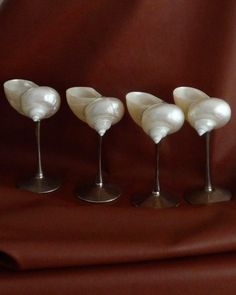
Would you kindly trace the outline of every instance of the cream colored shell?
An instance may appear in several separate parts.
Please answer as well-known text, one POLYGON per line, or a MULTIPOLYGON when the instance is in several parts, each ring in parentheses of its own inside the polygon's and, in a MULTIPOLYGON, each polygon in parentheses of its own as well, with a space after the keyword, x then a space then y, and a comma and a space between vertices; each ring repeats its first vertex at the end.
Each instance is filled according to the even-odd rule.
POLYGON ((120 100, 116 98, 108 97, 103 97, 97 99, 88 105, 85 110, 86 121, 90 127, 94 128, 102 137, 108 129, 114 124, 118 123, 120 121, 124 114, 124 107, 120 100))
POLYGON ((200 136, 207 132, 211 131, 211 130, 220 128, 229 122, 231 115, 231 111, 230 107, 227 102, 221 99, 215 98, 209 98, 211 99, 202 100, 191 105, 188 112, 187 119, 193 128, 197 131, 200 136))
POLYGON ((162 138, 166 136, 179 130, 182 126, 184 122, 184 115, 181 109, 177 106, 173 104, 168 104, 159 98, 147 93, 139 92, 131 92, 126 95, 126 99, 128 110, 131 116, 136 123, 143 128, 143 129, 153 140, 156 144, 160 142, 162 138))
POLYGON ((163 104, 155 104, 147 108, 144 112, 142 118, 142 127, 145 132, 152 138, 155 143, 159 143, 161 140, 163 138, 170 134, 177 132, 182 126, 184 122, 184 115, 180 108, 173 104, 161 103, 163 104))
POLYGON ((4 88, 5 94, 11 106, 21 114, 26 116, 30 118, 35 121, 39 121, 43 119, 48 118, 55 114, 58 110, 60 106, 60 97, 57 91, 51 87, 43 86, 39 86, 31 81, 20 79, 12 79, 4 83, 4 88))
POLYGON ((126 102, 129 113, 132 118, 135 122, 137 124, 141 127, 142 115, 145 110, 150 106, 154 104, 164 103, 163 102, 163 100, 151 94, 143 92, 131 92, 126 95, 126 102))
POLYGON ((186 87, 182 86, 177 88, 173 91, 173 95, 175 103, 175 104, 181 108, 185 115, 186 117, 189 108, 191 104, 197 101, 208 99, 210 98, 207 94, 200 90, 192 87, 186 87))
POLYGON ((37 121, 48 118, 55 114, 58 110, 60 106, 60 97, 57 91, 54 89, 50 87, 44 86, 38 86, 40 87, 31 88, 26 91, 21 97, 21 108, 24 114, 36 122, 37 121))
POLYGON ((20 114, 25 115, 21 108, 21 96, 29 89, 33 87, 38 87, 38 85, 33 82, 28 80, 18 79, 13 79, 5 82, 3 86, 4 86, 4 91, 7 99, 10 104, 14 109, 20 113, 20 114))
POLYGON ((111 97, 104 97, 99 94, 95 89, 88 87, 74 87, 66 90, 67 101, 71 109, 76 116, 98 132, 102 137, 108 129, 114 124, 120 121, 124 114, 124 108, 123 104, 119 99, 111 97))
POLYGON ((200 90, 190 87, 177 87, 173 92, 174 99, 176 104, 185 112, 186 119, 190 124, 198 133, 200 136, 214 129, 217 129, 224 126, 230 119, 231 115, 231 111, 230 107, 227 102, 222 99, 216 98, 212 98, 200 90))
POLYGON ((81 120, 85 122, 86 122, 85 113, 84 111, 87 105, 92 102, 98 98, 102 97, 100 93, 99 93, 94 89, 90 87, 73 87, 66 90, 66 96, 68 104, 74 114, 81 120))

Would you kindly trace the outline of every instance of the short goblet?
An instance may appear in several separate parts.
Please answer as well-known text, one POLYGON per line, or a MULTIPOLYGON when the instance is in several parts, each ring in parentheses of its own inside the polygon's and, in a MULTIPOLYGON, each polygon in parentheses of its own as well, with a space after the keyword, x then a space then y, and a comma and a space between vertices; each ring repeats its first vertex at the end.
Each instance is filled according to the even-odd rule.
POLYGON ((138 92, 131 92, 126 95, 127 108, 133 120, 151 137, 155 144, 156 148, 156 158, 155 177, 155 181, 152 193, 144 200, 135 197, 131 202, 136 206, 158 208, 164 208, 175 207, 179 205, 179 200, 168 193, 164 192, 160 189, 159 172, 160 172, 159 165, 159 146, 162 139, 168 135, 178 131, 182 127, 184 120, 184 115, 180 108, 172 104, 167 104, 162 100, 148 93, 138 92))
POLYGON ((110 97, 104 97, 91 87, 74 87, 67 89, 66 94, 68 104, 74 114, 81 120, 88 124, 89 126, 97 131, 99 139, 98 152, 98 170, 96 180, 94 184, 80 186, 76 192, 76 196, 81 200, 94 203, 103 203, 110 202, 116 199, 120 196, 121 192, 120 188, 117 185, 104 182, 102 174, 102 139, 107 130, 114 124, 120 121, 124 114, 124 108, 122 103, 119 99, 110 97))
POLYGON ((37 171, 35 175, 29 179, 19 182, 17 186, 22 189, 38 193, 48 193, 54 191, 59 188, 60 184, 59 184, 58 180, 52 179, 45 176, 42 167, 41 155, 40 134, 40 126, 41 120, 48 118, 55 114, 58 110, 60 106, 60 97, 56 90, 50 87, 44 86, 39 86, 31 81, 20 79, 12 79, 14 80, 9 80, 4 83, 4 89, 6 97, 10 104, 15 110, 21 114, 26 116, 33 120, 36 124, 37 157, 37 171))
POLYGON ((231 115, 231 111, 229 105, 224 100, 216 98, 212 98, 200 90, 192 87, 178 87, 173 92, 175 103, 184 111, 186 119, 194 129, 198 132, 199 136, 205 135, 205 183, 204 187, 191 190, 185 194, 185 200, 189 203, 195 205, 213 203, 227 201, 231 199, 232 195, 230 191, 225 189, 215 187, 212 185, 210 163, 210 134, 213 129, 217 129, 224 126, 230 119, 231 115))

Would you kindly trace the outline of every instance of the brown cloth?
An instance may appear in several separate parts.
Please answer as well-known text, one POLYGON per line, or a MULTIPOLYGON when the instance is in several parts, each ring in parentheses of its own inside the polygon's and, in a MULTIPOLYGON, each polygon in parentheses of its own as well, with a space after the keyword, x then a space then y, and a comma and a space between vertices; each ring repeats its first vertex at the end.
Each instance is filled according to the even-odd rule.
MULTIPOLYGON (((121 198, 115 203, 107 205, 93 205, 77 200, 74 196, 75 186, 94 181, 97 162, 97 144, 96 133, 72 114, 66 103, 65 90, 73 86, 91 86, 104 95, 118 97, 125 103, 125 94, 130 91, 147 91, 173 104, 172 92, 175 87, 184 85, 199 88, 211 96, 223 98, 232 106, 232 119, 228 125, 212 133, 211 140, 212 175, 214 184, 231 189, 235 196, 236 168, 235 140, 236 124, 235 110, 236 104, 236 2, 232 0, 223 1, 181 0, 133 0, 127 1, 105 0, 86 1, 70 0, 6 0, 0 2, 0 82, 15 78, 29 79, 40 85, 51 86, 58 90, 62 98, 61 108, 56 115, 42 123, 42 146, 43 166, 46 174, 62 178, 62 188, 49 195, 39 195, 15 189, 17 180, 33 174, 36 156, 33 123, 10 107, 1 88, 0 127, 0 261, 2 268, 0 272, 0 294, 145 294, 235 294, 236 290, 236 204, 234 200, 227 203, 192 207, 183 203, 179 208, 159 210, 134 208, 129 204, 132 194, 148 194, 152 189, 154 173, 154 145, 151 140, 126 114, 123 120, 108 131, 104 138, 103 161, 104 178, 120 185, 123 191, 121 198)), ((161 188, 182 199, 184 191, 196 186, 202 186, 204 178, 204 140, 186 123, 180 131, 167 137, 161 144, 161 188)))
POLYGON ((153 261, 161 259, 230 252, 236 250, 236 236, 235 203, 201 208, 180 208, 155 212, 155 210, 139 210, 132 208, 108 208, 101 206, 87 206, 83 207, 46 200, 40 200, 36 199, 23 208, 7 210, 1 214, 1 241, 0 248, 2 261, 11 267, 18 269, 52 268, 74 266, 114 264, 132 262, 153 261))

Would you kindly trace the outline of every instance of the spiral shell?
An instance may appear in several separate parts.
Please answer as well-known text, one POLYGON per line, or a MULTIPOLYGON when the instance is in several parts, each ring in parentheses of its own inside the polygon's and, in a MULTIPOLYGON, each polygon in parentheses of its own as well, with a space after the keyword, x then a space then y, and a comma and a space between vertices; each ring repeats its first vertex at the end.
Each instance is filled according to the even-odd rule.
POLYGON ((4 91, 7 99, 11 106, 18 112, 23 115, 25 115, 21 108, 21 96, 29 89, 33 87, 38 87, 38 85, 33 82, 28 80, 18 79, 13 79, 5 82, 3 86, 4 86, 4 91))
POLYGON ((156 144, 160 142, 162 138, 179 130, 182 126, 184 122, 184 115, 181 109, 177 106, 173 104, 168 104, 159 98, 150 94, 141 92, 131 92, 126 95, 126 98, 128 110, 132 118, 153 140, 156 144))
POLYGON ((15 79, 4 82, 4 90, 7 98, 11 106, 21 114, 26 116, 30 118, 35 121, 39 121, 43 119, 51 117, 59 109, 60 105, 60 97, 56 90, 50 87, 44 86, 39 86, 31 81, 20 79, 15 79))
POLYGON ((224 126, 230 119, 231 115, 231 111, 230 107, 227 102, 221 99, 217 98, 212 98, 200 90, 190 87, 177 87, 173 92, 174 99, 176 104, 181 107, 185 114, 187 120, 193 128, 197 131, 200 136, 214 129, 217 129, 224 126))
POLYGON ((58 110, 60 106, 60 97, 57 91, 54 89, 50 87, 44 86, 38 86, 40 87, 31 88, 26 91, 21 97, 21 108, 24 114, 31 119, 36 122, 37 121, 48 118, 55 114, 58 110))
POLYGON ((87 106, 85 110, 86 120, 89 126, 93 128, 102 136, 104 135, 107 130, 111 127, 111 125, 115 124, 120 121, 124 114, 124 107, 120 100, 116 98, 106 97, 102 98, 100 98, 91 103, 87 106))
POLYGON ((182 126, 184 122, 184 115, 180 108, 173 104, 162 103, 164 104, 155 104, 147 108, 144 112, 142 118, 142 127, 145 132, 151 137, 156 144, 160 142, 162 138, 163 138, 170 134, 177 132, 182 126))
POLYGON ((81 120, 87 123, 91 127, 97 131, 102 137, 108 129, 114 124, 120 121, 124 114, 124 107, 122 103, 119 99, 111 97, 104 97, 99 94, 95 89, 88 87, 74 87, 66 90, 67 101, 71 109, 76 116, 81 120))
POLYGON ((186 87, 182 86, 175 89, 174 88, 173 94, 174 100, 176 105, 180 107, 186 116, 189 108, 191 104, 197 101, 208 99, 210 98, 207 94, 200 90, 192 87, 186 87))
POLYGON ((220 128, 227 124, 230 119, 231 115, 231 111, 230 107, 227 102, 221 99, 215 98, 209 98, 211 99, 202 100, 192 104, 189 108, 187 119, 191 126, 197 131, 200 136, 207 132, 211 131, 211 130, 220 128))
POLYGON ((85 122, 86 122, 85 113, 84 111, 87 105, 92 102, 98 98, 102 97, 100 93, 99 93, 94 89, 90 87, 73 87, 66 90, 66 96, 68 104, 74 114, 81 120, 85 122))
POLYGON ((151 94, 143 92, 129 92, 126 96, 126 102, 129 113, 132 118, 135 122, 137 124, 141 127, 142 115, 145 110, 150 106, 154 104, 164 103, 163 102, 163 100, 151 94))

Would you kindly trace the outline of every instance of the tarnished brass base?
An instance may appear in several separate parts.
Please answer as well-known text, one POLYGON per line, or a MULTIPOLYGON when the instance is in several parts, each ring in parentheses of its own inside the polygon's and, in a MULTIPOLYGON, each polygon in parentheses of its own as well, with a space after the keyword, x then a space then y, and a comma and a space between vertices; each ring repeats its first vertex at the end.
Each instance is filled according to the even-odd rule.
POLYGON ((95 185, 90 185, 79 187, 76 193, 76 197, 84 201, 95 203, 103 203, 110 202, 115 200, 121 195, 121 191, 120 188, 115 185, 106 183, 102 185, 102 186, 94 184, 95 185))
POLYGON ((57 180, 44 177, 43 178, 33 177, 32 178, 28 180, 20 181, 17 185, 18 188, 33 192, 38 193, 48 193, 52 192, 56 190, 60 187, 60 182, 57 180))
POLYGON ((131 202, 132 202, 133 205, 137 207, 146 207, 158 209, 165 208, 177 207, 180 203, 180 202, 177 198, 173 197, 168 194, 164 192, 159 193, 161 194, 152 193, 149 197, 143 199, 141 198, 134 197, 131 202))
POLYGON ((190 204, 194 205, 207 204, 212 203, 223 202, 231 200, 232 196, 231 192, 229 190, 217 188, 215 188, 211 191, 207 191, 203 189, 197 189, 193 191, 187 192, 184 197, 185 200, 190 204))

